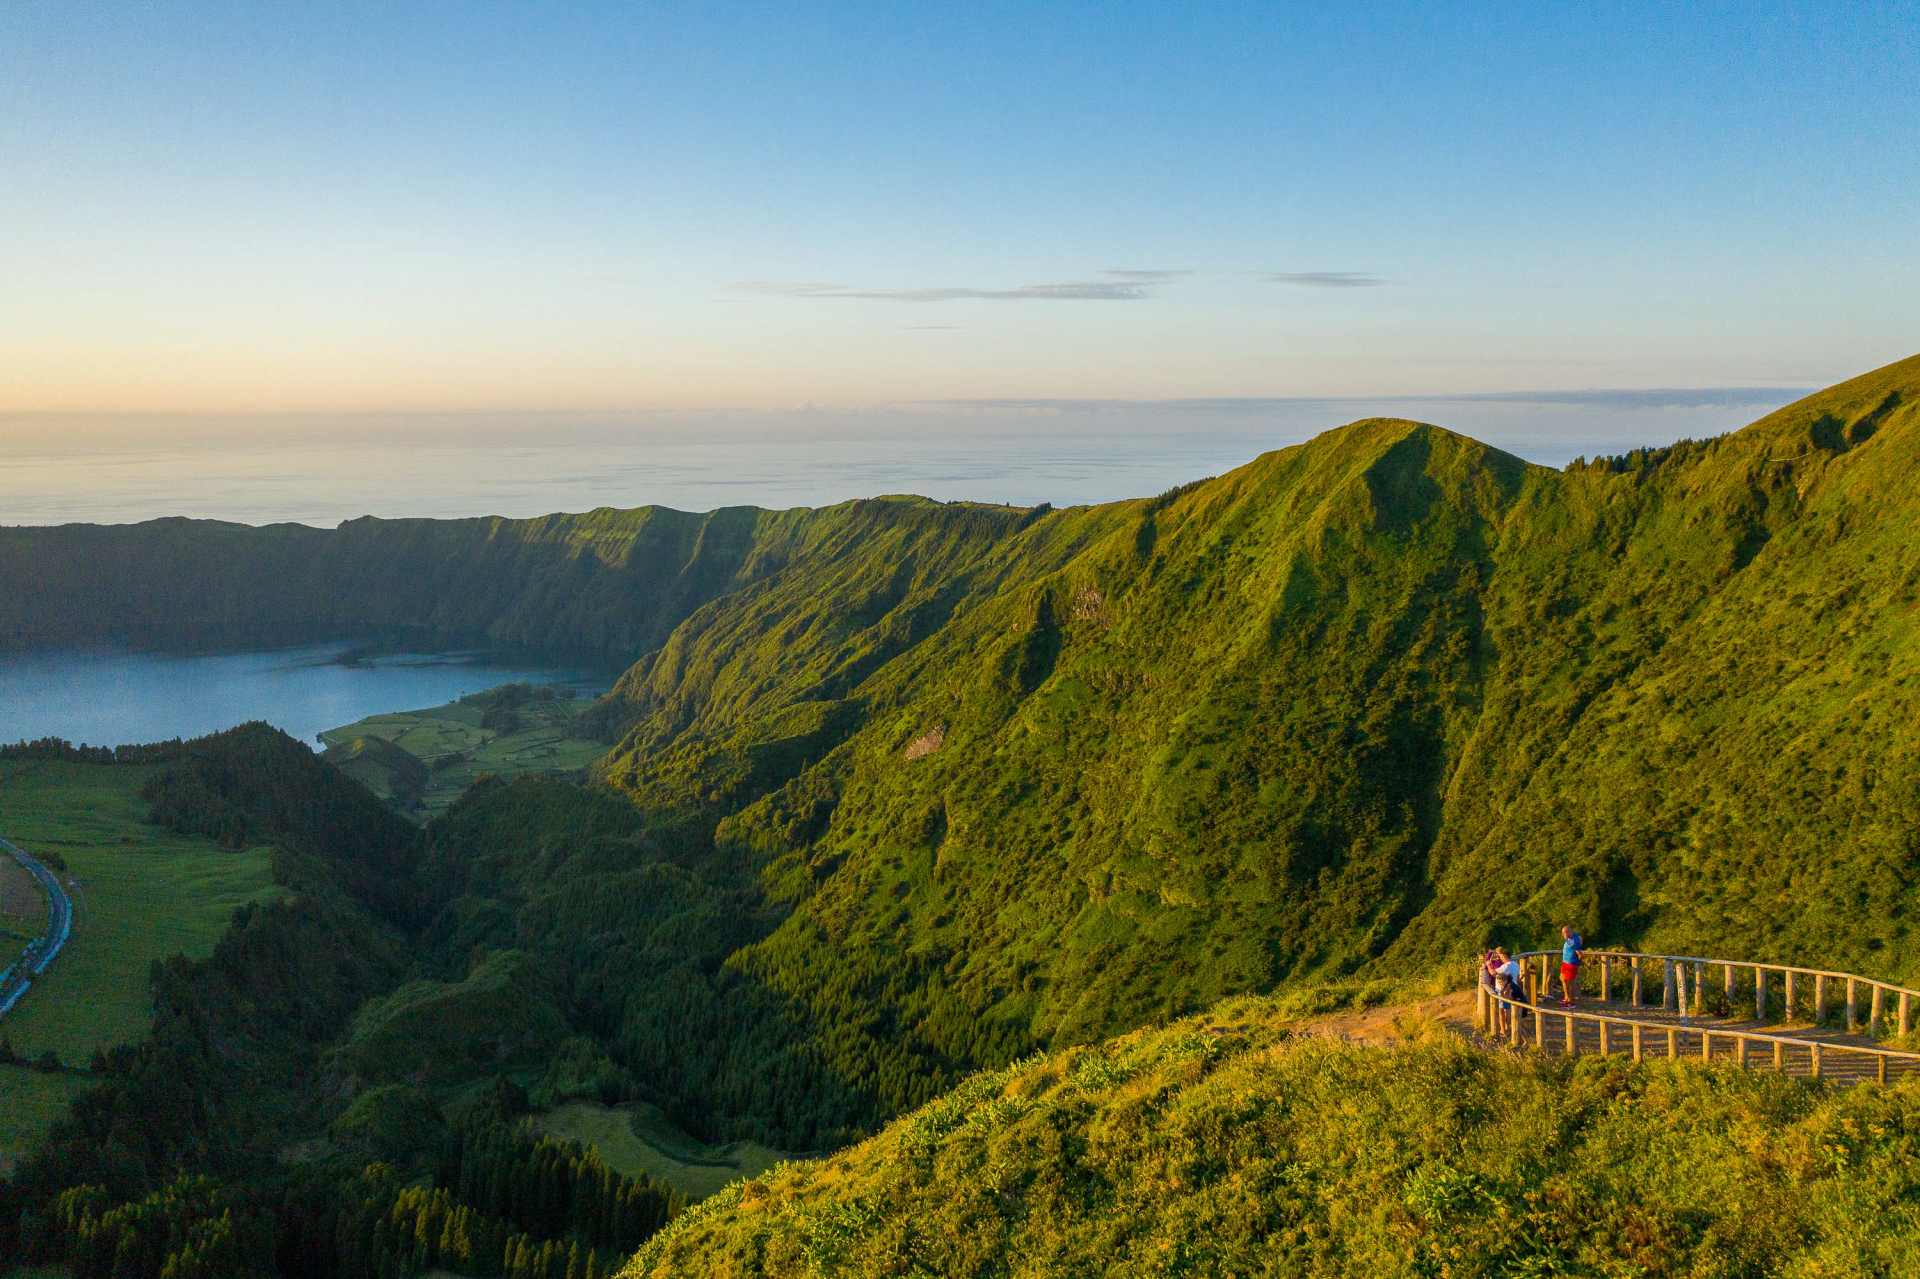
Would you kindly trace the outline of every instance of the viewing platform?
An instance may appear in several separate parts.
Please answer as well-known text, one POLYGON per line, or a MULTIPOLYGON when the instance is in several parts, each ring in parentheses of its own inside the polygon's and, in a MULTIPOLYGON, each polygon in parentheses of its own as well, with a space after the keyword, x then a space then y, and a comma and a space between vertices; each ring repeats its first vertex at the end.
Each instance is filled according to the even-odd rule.
POLYGON ((1882 1036, 1908 1037, 1920 991, 1844 972, 1704 957, 1586 950, 1575 1009, 1563 1008, 1557 996, 1559 951, 1518 953, 1526 999, 1502 1031, 1493 1020, 1498 997, 1481 985, 1476 996, 1476 1028, 1481 1037, 1564 1057, 1587 1053, 1727 1062, 1747 1068, 1842 1084, 1873 1080, 1883 1084, 1920 1071, 1920 1053, 1883 1046, 1882 1036))

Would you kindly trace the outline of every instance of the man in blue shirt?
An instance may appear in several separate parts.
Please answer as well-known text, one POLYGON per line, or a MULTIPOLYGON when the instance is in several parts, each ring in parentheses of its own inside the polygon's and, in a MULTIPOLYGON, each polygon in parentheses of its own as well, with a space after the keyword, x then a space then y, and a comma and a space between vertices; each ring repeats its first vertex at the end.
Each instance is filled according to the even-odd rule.
POLYGON ((1562 928, 1563 943, 1560 973, 1563 992, 1561 1006, 1570 1009, 1574 1007, 1579 988, 1579 973, 1584 945, 1584 939, 1570 924, 1562 928))

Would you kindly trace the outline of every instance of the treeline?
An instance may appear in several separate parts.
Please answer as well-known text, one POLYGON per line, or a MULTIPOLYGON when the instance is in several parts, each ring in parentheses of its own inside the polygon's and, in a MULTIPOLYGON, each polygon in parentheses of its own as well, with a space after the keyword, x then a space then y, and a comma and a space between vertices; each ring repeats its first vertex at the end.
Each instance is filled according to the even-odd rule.
POLYGON ((85 764, 148 764, 174 762, 184 754, 187 744, 180 738, 149 744, 127 744, 111 747, 82 744, 77 746, 65 739, 49 737, 0 745, 0 760, 52 761, 85 764))
POLYGON ((75 1279, 223 1279, 230 1276, 294 1276, 298 1279, 398 1279, 441 1267, 480 1279, 596 1279, 612 1273, 631 1252, 688 1205, 683 1195, 645 1179, 628 1179, 576 1144, 536 1137, 487 1113, 476 1113, 444 1144, 437 1173, 426 1182, 389 1163, 323 1167, 236 1185, 205 1174, 182 1176, 138 1199, 120 1202, 102 1186, 87 1183, 61 1192, 28 1236, 22 1256, 63 1259, 75 1279))

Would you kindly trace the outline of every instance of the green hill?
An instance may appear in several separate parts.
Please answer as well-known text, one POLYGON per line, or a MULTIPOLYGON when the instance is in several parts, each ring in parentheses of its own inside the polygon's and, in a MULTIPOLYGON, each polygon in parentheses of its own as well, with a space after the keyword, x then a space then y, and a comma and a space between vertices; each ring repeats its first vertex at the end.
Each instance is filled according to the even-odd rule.
MULTIPOLYGON (((326 759, 376 795, 387 800, 404 811, 417 804, 429 781, 429 769, 423 761, 392 741, 368 731, 349 737, 338 737, 330 744, 326 759)), ((334 730, 335 735, 345 730, 334 730)))
POLYGON ((172 518, 116 526, 0 527, 0 650, 104 642, 180 648, 289 644, 389 634, 429 643, 484 639, 507 645, 594 651, 629 660, 661 644, 684 618, 719 595, 776 575, 790 560, 822 555, 885 531, 894 501, 862 501, 819 510, 769 511, 740 507, 693 515, 653 506, 526 519, 355 519, 328 531, 295 524, 254 527, 217 521, 172 518))
MULTIPOLYGON (((1682 950, 1713 946, 1779 962, 1844 952, 1889 978, 1912 973, 1916 955, 1904 916, 1920 837, 1919 502, 1909 480, 1920 460, 1920 356, 1826 391, 1731 436, 1548 471, 1429 425, 1362 421, 1162 498, 1045 513, 1005 525, 984 552, 928 554, 910 538, 872 539, 839 558, 804 561, 702 607, 614 690, 627 731, 604 771, 648 813, 649 833, 699 864, 754 866, 780 927, 728 960, 728 970, 788 1008, 846 1086, 885 1112, 925 1100, 960 1068, 1102 1037, 1230 995, 1311 981, 1430 972, 1487 939, 1536 941, 1563 920, 1607 941, 1682 950)), ((900 508, 900 523, 941 521, 938 508, 900 508)))
POLYGON ((621 1275, 628 1279, 842 1276, 1264 1276, 1857 1275, 1909 1273, 1920 1239, 1909 1203, 1920 1187, 1911 1145, 1920 1126, 1920 1088, 1828 1092, 1777 1077, 1693 1065, 1579 1058, 1573 1065, 1476 1051, 1443 1035, 1387 1046, 1296 1036, 1264 1001, 1241 1001, 1212 1017, 1026 1061, 976 1077, 867 1142, 819 1162, 786 1164, 707 1199, 645 1245, 621 1275))

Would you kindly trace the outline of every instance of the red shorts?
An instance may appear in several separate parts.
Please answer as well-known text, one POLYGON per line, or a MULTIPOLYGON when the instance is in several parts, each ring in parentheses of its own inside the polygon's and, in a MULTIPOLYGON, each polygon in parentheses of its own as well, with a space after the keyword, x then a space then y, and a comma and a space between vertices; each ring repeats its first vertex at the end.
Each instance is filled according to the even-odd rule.
POLYGON ((1569 985, 1578 981, 1579 965, 1563 962, 1560 968, 1560 973, 1562 982, 1569 985))

